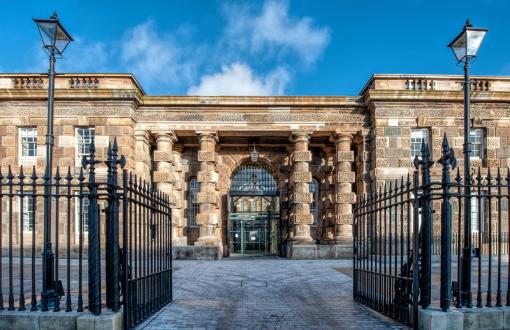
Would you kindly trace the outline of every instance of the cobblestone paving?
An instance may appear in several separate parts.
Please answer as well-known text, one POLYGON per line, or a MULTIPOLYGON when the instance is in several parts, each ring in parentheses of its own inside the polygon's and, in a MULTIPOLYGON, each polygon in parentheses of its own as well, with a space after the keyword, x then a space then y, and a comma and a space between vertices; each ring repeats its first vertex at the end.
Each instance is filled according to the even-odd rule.
POLYGON ((405 328, 399 324, 374 312, 352 301, 352 278, 344 271, 350 268, 351 262, 347 260, 298 261, 276 258, 244 258, 218 261, 178 261, 174 263, 178 269, 174 274, 174 301, 138 327, 140 329, 170 329, 181 328, 204 329, 397 329, 405 328))

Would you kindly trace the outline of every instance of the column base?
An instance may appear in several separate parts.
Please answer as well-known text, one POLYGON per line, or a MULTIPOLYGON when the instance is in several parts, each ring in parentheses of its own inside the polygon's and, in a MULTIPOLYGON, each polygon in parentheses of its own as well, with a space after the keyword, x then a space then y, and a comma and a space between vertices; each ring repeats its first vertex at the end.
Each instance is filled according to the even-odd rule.
POLYGON ((176 237, 172 238, 172 246, 186 246, 187 244, 187 237, 176 237))
POLYGON ((291 259, 300 260, 304 260, 317 259, 317 245, 303 242, 299 241, 300 242, 296 242, 292 241, 287 246, 287 258, 291 259))
POLYGON ((220 245, 196 245, 194 246, 176 246, 172 248, 173 259, 180 260, 219 260, 223 258, 223 247, 220 245))

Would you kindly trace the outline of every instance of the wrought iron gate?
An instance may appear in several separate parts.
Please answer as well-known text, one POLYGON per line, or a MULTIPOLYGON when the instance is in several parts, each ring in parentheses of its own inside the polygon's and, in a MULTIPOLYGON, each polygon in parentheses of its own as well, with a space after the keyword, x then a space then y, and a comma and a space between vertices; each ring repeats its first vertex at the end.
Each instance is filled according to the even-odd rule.
POLYGON ((415 174, 413 185, 403 179, 392 183, 387 186, 362 197, 355 207, 353 232, 354 240, 353 289, 355 300, 404 323, 411 325, 415 323, 417 312, 418 289, 416 260, 418 260, 419 202, 417 184, 417 174, 415 174))
POLYGON ((467 178, 461 178, 459 168, 455 173, 456 159, 445 135, 442 145, 442 157, 436 162, 431 160, 428 146, 424 141, 421 151, 421 157, 415 157, 414 164, 416 168, 412 179, 389 182, 382 188, 367 195, 360 196, 354 210, 354 248, 353 267, 354 299, 406 324, 417 327, 418 305, 424 308, 436 306, 446 313, 454 303, 457 308, 473 308, 476 300, 476 307, 501 307, 504 303, 503 293, 506 288, 506 304, 510 307, 510 262, 503 266, 503 255, 510 256, 510 246, 506 244, 507 236, 503 230, 503 224, 510 230, 510 169, 506 168, 506 175, 498 168, 494 177, 491 173, 491 168, 481 169, 467 178), (440 260, 433 261, 433 237, 437 237, 440 242, 440 260), (430 171, 433 164, 441 166, 441 176, 432 177, 430 171), (432 268, 440 276, 432 278, 432 268), (455 241, 452 247, 452 237, 455 241))
POLYGON ((124 266, 123 270, 124 320, 125 328, 130 328, 140 323, 148 317, 172 301, 172 225, 170 201, 167 196, 156 191, 152 185, 129 175, 124 170, 123 175, 123 201, 122 205, 123 241, 122 257, 124 266))

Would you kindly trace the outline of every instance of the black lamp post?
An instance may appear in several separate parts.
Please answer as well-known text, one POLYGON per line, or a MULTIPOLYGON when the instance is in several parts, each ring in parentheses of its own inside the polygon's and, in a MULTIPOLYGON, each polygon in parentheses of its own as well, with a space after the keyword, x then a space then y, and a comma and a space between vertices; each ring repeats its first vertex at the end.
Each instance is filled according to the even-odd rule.
POLYGON ((48 105, 46 143, 46 162, 44 180, 44 223, 43 227, 44 235, 44 244, 42 256, 43 278, 41 298, 43 311, 48 310, 48 303, 52 304, 55 300, 57 287, 54 276, 54 256, 52 251, 51 236, 51 181, 54 139, 53 130, 54 104, 55 64, 56 55, 61 57, 64 51, 68 45, 73 39, 60 23, 55 11, 49 19, 33 19, 37 25, 43 45, 43 49, 48 53, 50 62, 48 78, 48 105))
POLYGON ((469 72, 470 61, 476 58, 479 48, 488 30, 481 28, 473 28, 468 19, 462 31, 448 46, 452 50, 458 62, 464 64, 464 143, 463 147, 464 159, 464 177, 465 189, 464 212, 464 232, 463 247, 461 263, 461 270, 462 274, 460 288, 460 297, 463 305, 469 308, 473 307, 471 289, 471 272, 472 250, 472 240, 471 197, 470 158, 471 151, 470 134, 470 88, 471 86, 469 72))

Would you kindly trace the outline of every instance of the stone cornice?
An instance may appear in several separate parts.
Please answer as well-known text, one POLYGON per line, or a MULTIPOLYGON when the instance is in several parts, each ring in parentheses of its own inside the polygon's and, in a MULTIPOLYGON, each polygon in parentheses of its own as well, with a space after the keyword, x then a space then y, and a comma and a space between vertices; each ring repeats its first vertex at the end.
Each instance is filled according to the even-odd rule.
MULTIPOLYGON (((423 101, 450 102, 464 102, 464 91, 443 91, 435 90, 425 91, 403 90, 368 90, 365 94, 366 105, 376 101, 406 101, 419 102, 423 101)), ((506 102, 510 101, 510 92, 480 91, 472 91, 471 96, 471 102, 506 102)))
MULTIPOLYGON (((212 107, 222 107, 226 106, 233 107, 252 107, 256 106, 271 107, 356 107, 364 106, 360 97, 340 96, 145 96, 143 99, 143 106, 189 106, 212 107)), ((282 109, 274 108, 275 112, 282 109)))

